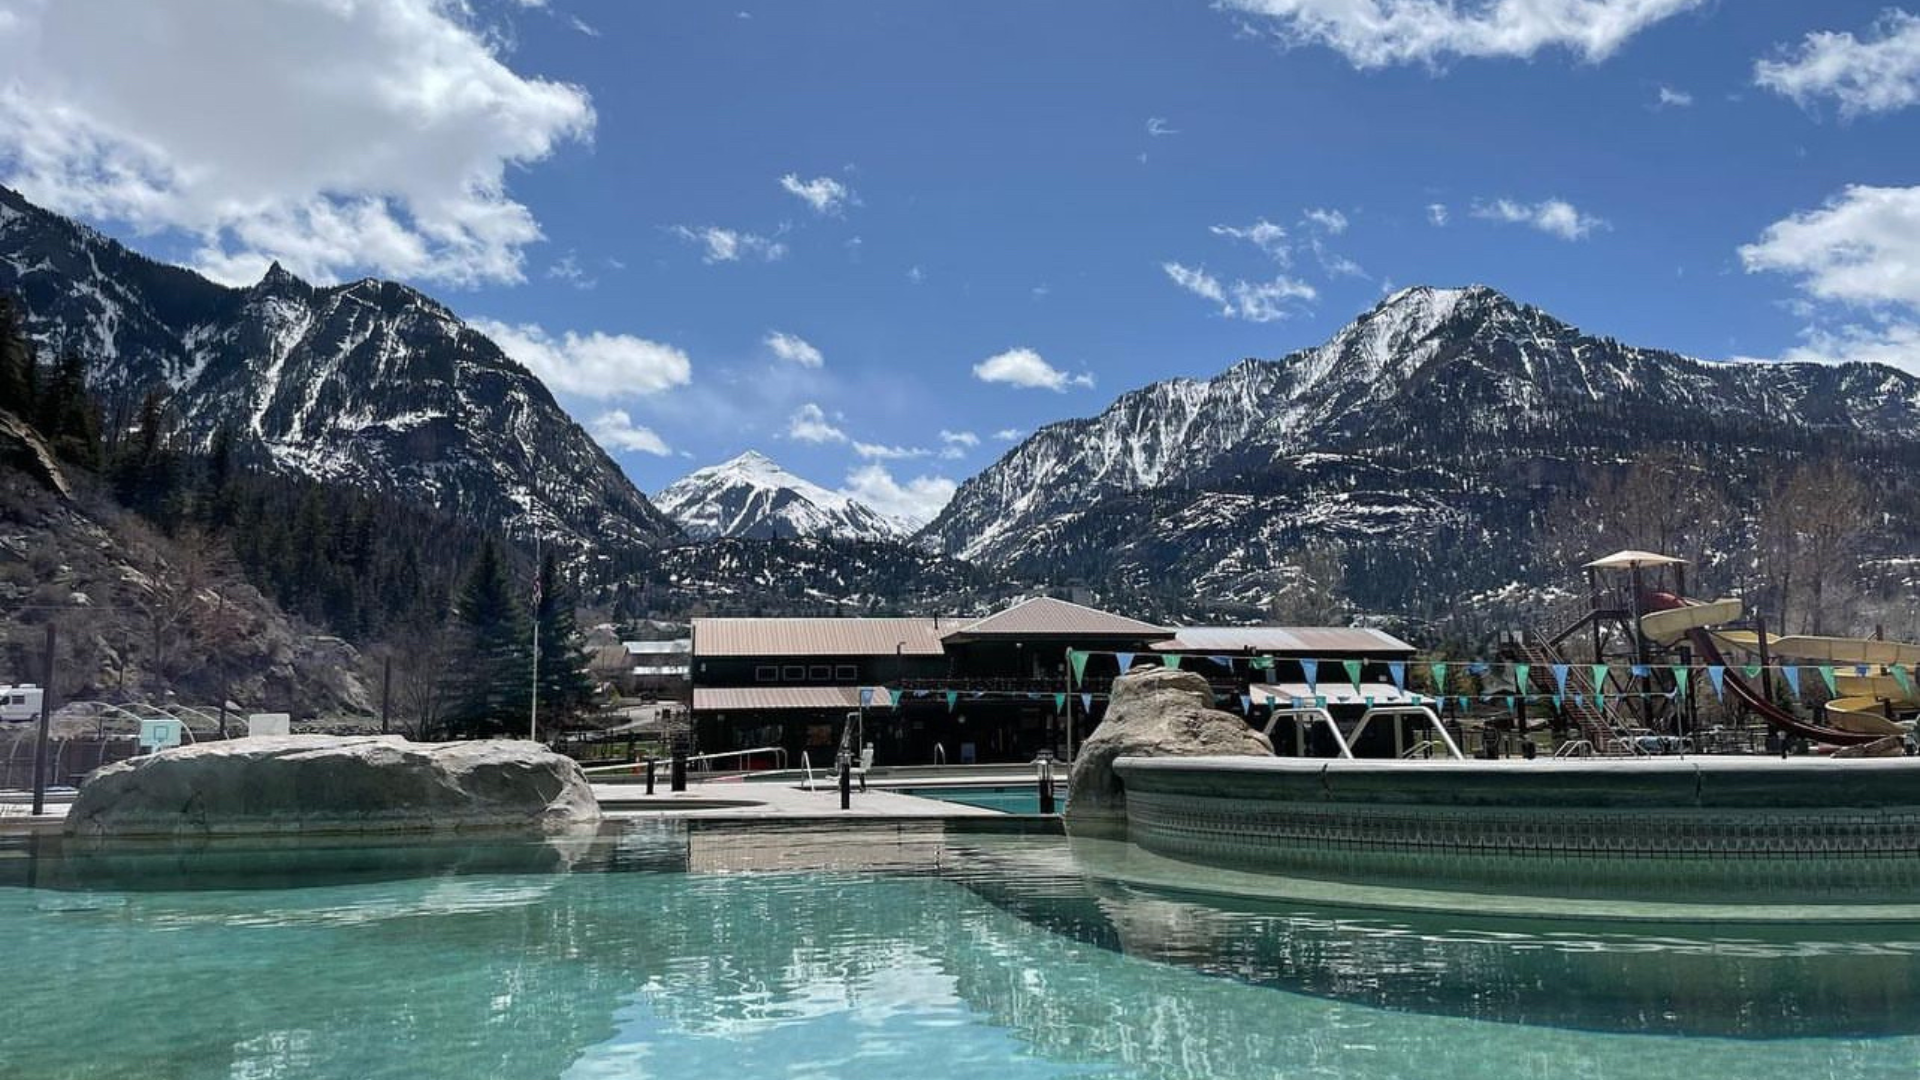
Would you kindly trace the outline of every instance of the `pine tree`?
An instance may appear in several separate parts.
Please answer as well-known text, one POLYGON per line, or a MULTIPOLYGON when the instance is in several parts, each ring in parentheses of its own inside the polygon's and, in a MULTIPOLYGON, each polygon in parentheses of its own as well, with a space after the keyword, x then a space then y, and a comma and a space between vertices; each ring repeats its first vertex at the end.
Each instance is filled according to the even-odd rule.
POLYGON ((37 401, 37 372, 33 353, 26 340, 18 307, 10 296, 0 294, 0 410, 9 411, 31 423, 34 419, 37 401))
POLYGON ((563 726, 591 704, 595 686, 586 669, 587 658, 582 649, 576 625, 574 601, 571 591, 561 574, 556 556, 549 550, 540 566, 537 611, 539 709, 541 730, 563 726))
POLYGON ((507 568, 492 538, 486 539, 455 605, 454 620, 459 642, 450 676, 454 683, 453 704, 447 715, 448 728, 457 736, 478 738, 518 730, 529 717, 532 674, 527 616, 514 595, 507 568))

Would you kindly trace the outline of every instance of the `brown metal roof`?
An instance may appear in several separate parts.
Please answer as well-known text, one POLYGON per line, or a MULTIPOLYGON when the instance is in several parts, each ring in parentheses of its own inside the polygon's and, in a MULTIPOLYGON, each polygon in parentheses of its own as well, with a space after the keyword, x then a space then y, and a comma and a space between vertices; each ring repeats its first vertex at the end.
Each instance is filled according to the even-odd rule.
POLYGON ((988 637, 1054 637, 1155 639, 1172 632, 1148 623, 1077 604, 1048 597, 1037 597, 1024 600, 1002 611, 961 627, 948 636, 956 641, 988 637))
POLYGON ((768 657, 893 656, 943 656, 941 633, 957 624, 950 619, 943 625, 930 618, 702 618, 693 620, 693 653, 700 657, 768 657))
POLYGON ((1375 629, 1346 627, 1185 627, 1175 630, 1173 639, 1153 645, 1156 650, 1168 652, 1230 652, 1249 651, 1311 657, 1345 654, 1413 653, 1413 647, 1390 634, 1375 629))
MULTIPOLYGON (((841 711, 859 709, 861 688, 846 686, 814 687, 773 687, 710 688, 698 687, 694 688, 692 709, 696 712, 729 711, 828 710, 841 711)), ((887 688, 872 687, 869 708, 889 709, 894 704, 887 688)))

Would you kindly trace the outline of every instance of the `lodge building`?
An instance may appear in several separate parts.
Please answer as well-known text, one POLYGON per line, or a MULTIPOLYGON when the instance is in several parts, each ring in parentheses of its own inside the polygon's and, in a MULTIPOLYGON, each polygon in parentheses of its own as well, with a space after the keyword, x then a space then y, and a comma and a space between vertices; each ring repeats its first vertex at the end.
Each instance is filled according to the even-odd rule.
POLYGON ((1386 671, 1411 659, 1413 647, 1381 631, 1355 628, 1165 627, 1054 598, 1035 597, 983 618, 695 618, 690 658, 695 743, 700 753, 782 746, 796 765, 803 751, 815 767, 830 764, 850 724, 883 765, 1028 761, 1044 749, 1063 757, 1098 726, 1111 680, 1125 667, 1139 663, 1177 663, 1209 680, 1222 707, 1264 723, 1264 711, 1303 695, 1351 693, 1382 702, 1408 700, 1386 671), (1363 678, 1351 686, 1316 683, 1311 664, 1359 663, 1363 678), (1088 653, 1076 677, 1069 654, 1088 653))

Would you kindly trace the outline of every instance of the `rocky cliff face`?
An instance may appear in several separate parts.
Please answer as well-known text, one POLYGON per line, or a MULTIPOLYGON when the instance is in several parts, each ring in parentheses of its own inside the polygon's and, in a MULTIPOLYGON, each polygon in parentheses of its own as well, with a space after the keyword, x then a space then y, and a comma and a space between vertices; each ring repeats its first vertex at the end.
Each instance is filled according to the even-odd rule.
MULTIPOLYGON (((1345 542, 1365 599, 1391 610, 1459 597, 1548 573, 1529 561, 1551 497, 1587 483, 1594 467, 1669 448, 1753 482, 1771 465, 1834 452, 1871 469, 1909 471, 1920 459, 1920 380, 1885 366, 1710 363, 1593 336, 1486 287, 1397 292, 1320 346, 1275 360, 1243 360, 1210 381, 1172 380, 1127 393, 1098 416, 1048 425, 962 487, 922 540, 996 570, 1047 580, 1085 580, 1134 597, 1160 596, 1177 612, 1179 590, 1194 598, 1188 610, 1227 606, 1257 610, 1274 596, 1277 564, 1308 541, 1345 542)), ((1920 539, 1920 521, 1889 520, 1888 538, 1920 539)))
POLYGON ((680 529, 651 506, 606 454, 562 411, 539 380, 434 300, 403 285, 370 279, 332 287, 313 287, 276 266, 251 288, 231 289, 146 257, 0 188, 0 289, 20 297, 43 358, 74 350, 90 360, 92 382, 114 411, 129 415, 148 390, 164 388, 190 442, 204 448, 222 428, 233 432, 239 452, 289 473, 391 494, 524 536, 534 532, 584 552, 647 547, 679 539, 680 529))

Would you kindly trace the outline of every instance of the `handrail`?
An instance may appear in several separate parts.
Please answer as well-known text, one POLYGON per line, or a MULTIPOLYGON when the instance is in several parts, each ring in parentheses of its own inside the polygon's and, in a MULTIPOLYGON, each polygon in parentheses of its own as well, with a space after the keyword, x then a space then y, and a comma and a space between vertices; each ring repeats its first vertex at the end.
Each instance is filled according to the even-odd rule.
POLYGON ((801 753, 801 763, 805 778, 802 789, 811 792, 816 790, 813 772, 808 751, 804 750, 801 753))
POLYGON ((1270 738, 1277 721, 1282 718, 1304 720, 1309 723, 1317 720, 1325 722, 1337 745, 1340 757, 1350 759, 1354 757, 1346 739, 1329 711, 1323 707, 1313 706, 1274 709, 1262 733, 1270 738))
POLYGON ((1594 756, 1594 747, 1589 740, 1583 738, 1570 740, 1562 744, 1553 754, 1553 758, 1564 758, 1594 756))
POLYGON ((933 765, 945 767, 946 763, 946 756, 943 743, 939 742, 934 742, 933 765))
POLYGON ((1394 705, 1370 708, 1363 715, 1353 731, 1353 736, 1356 741, 1360 733, 1375 716, 1418 716, 1427 720, 1453 759, 1462 760, 1464 756, 1449 734, 1438 716, 1428 707, 1421 705, 1394 705))

